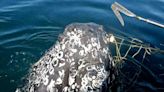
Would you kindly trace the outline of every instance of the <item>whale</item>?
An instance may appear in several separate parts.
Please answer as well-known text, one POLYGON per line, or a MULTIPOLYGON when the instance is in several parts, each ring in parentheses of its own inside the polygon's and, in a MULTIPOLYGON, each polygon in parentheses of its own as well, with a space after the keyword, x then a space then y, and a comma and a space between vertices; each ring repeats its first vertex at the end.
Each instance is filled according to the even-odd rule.
POLYGON ((103 26, 95 23, 73 23, 66 26, 63 33, 59 35, 58 39, 54 45, 47 51, 45 53, 35 64, 33 64, 28 75, 26 79, 27 80, 24 86, 16 89, 16 92, 110 92, 110 87, 115 79, 117 74, 115 68, 115 63, 112 57, 111 50, 110 52, 108 38, 109 37, 108 33, 104 30, 103 26))

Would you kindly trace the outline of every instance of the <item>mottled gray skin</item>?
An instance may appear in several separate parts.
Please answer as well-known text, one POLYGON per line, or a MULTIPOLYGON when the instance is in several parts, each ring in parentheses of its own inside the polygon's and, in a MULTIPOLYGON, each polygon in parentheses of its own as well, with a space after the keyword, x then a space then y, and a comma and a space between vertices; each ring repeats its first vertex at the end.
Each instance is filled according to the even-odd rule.
POLYGON ((109 49, 108 48, 109 45, 107 41, 107 33, 103 30, 102 26, 92 23, 75 23, 67 26, 63 34, 59 36, 59 38, 55 45, 51 47, 39 61, 35 64, 33 66, 30 73, 29 77, 27 78, 28 82, 25 87, 18 89, 17 88, 17 92, 71 92, 100 92, 106 89, 106 86, 110 87, 109 86, 114 79, 115 77, 113 73, 111 71, 114 66, 114 62, 112 60, 109 49))

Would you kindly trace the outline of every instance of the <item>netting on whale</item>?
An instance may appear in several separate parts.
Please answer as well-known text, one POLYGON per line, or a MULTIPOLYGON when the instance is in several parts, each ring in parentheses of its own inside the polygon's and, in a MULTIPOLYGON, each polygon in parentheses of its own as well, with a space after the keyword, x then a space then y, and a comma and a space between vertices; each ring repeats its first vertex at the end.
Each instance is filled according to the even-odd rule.
POLYGON ((122 87, 121 88, 122 91, 127 91, 132 87, 139 84, 137 84, 137 83, 139 76, 140 78, 141 72, 149 72, 151 78, 152 77, 153 77, 157 79, 155 73, 153 73, 153 71, 144 65, 149 61, 149 57, 155 54, 164 54, 164 50, 160 50, 162 49, 156 47, 152 47, 151 45, 140 40, 136 38, 130 37, 126 37, 118 35, 113 34, 109 34, 109 38, 108 39, 110 43, 109 47, 113 56, 114 61, 118 70, 119 75, 118 79, 119 83, 122 87))

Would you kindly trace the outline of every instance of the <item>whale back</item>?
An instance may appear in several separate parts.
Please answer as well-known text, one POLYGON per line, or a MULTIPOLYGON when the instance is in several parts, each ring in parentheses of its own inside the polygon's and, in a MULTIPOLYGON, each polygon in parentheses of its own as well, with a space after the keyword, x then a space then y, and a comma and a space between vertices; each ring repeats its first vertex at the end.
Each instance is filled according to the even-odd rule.
POLYGON ((109 44, 107 41, 107 33, 104 31, 102 26, 97 24, 91 23, 74 23, 72 24, 71 24, 66 27, 64 33, 59 36, 58 40, 45 54, 41 59, 32 66, 31 70, 27 79, 28 80, 26 84, 23 88, 19 89, 17 89, 17 92, 21 91, 36 92, 90 92, 99 92, 107 89, 107 88, 115 78, 115 76, 113 72, 114 62, 111 55, 109 48, 108 49, 109 44))

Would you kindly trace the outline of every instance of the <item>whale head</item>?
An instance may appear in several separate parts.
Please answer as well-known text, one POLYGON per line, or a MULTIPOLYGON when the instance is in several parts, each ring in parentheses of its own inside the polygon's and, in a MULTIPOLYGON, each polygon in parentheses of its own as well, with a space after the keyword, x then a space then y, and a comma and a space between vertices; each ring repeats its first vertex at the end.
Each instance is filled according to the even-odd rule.
POLYGON ((57 41, 45 54, 45 55, 40 58, 38 62, 35 63, 32 67, 28 77, 27 76, 27 81, 26 85, 22 88, 18 88, 17 91, 18 92, 26 91, 31 92, 99 92, 103 91, 103 92, 107 90, 107 86, 111 85, 111 82, 115 79, 114 68, 115 65, 110 52, 108 40, 107 41, 108 34, 104 31, 103 26, 93 23, 74 23, 67 26, 66 25, 65 31, 59 37, 57 41))

